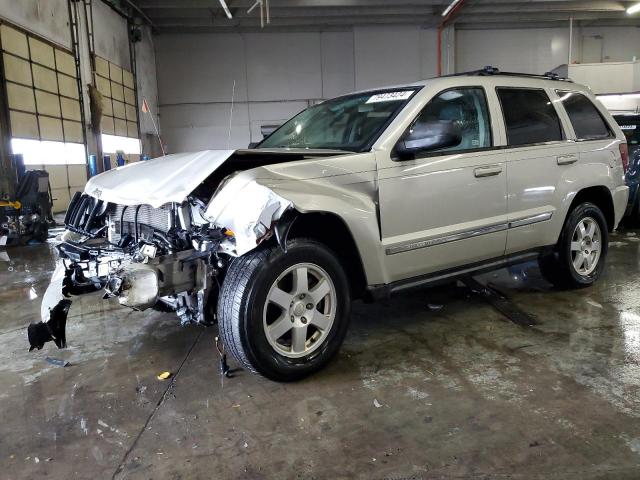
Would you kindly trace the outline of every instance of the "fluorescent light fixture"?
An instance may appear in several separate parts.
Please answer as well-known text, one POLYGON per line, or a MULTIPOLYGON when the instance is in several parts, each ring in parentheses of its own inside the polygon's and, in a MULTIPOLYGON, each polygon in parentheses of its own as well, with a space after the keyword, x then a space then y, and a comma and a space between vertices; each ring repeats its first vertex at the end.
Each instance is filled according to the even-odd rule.
POLYGON ((52 141, 43 141, 28 139, 13 138, 11 141, 12 151, 15 154, 22 154, 25 165, 48 165, 83 164, 86 162, 85 157, 85 149, 83 144, 58 142, 52 141))
POLYGON ((122 151, 126 154, 137 155, 141 155, 141 146, 140 139, 118 136, 102 134, 102 145, 103 151, 107 154, 114 154, 118 151, 122 151))
POLYGON ((640 12, 640 2, 629 7, 626 12, 630 15, 633 14, 640 12))
POLYGON ((442 16, 442 17, 446 17, 457 4, 460 3, 461 0, 453 0, 449 6, 443 11, 442 16))
POLYGON ((225 0, 219 0, 220 3, 228 19, 232 19, 233 18, 231 13, 227 5, 225 0))

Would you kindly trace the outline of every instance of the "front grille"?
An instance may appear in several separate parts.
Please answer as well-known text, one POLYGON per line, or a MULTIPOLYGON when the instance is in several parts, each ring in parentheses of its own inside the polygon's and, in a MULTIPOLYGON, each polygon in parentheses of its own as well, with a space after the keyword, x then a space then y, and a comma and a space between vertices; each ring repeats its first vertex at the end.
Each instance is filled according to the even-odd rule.
POLYGON ((116 231, 119 232, 121 220, 125 225, 124 231, 128 231, 128 227, 133 227, 136 217, 137 210, 137 220, 139 227, 143 226, 150 227, 157 231, 167 233, 171 227, 171 223, 172 213, 170 209, 154 208, 148 205, 132 206, 128 206, 116 205, 112 215, 113 220, 115 221, 116 231))
POLYGON ((119 243, 123 235, 128 234, 134 239, 148 242, 152 242, 157 235, 165 235, 173 226, 173 213, 171 209, 155 208, 145 205, 124 206, 120 205, 112 205, 110 213, 110 227, 108 233, 109 241, 113 243, 119 243), (137 219, 137 229, 136 226, 136 217, 137 219))
POLYGON ((65 225, 69 230, 83 234, 92 237, 98 233, 102 224, 102 218, 104 215, 106 206, 102 201, 85 194, 81 194, 76 192, 67 210, 64 221, 65 225))

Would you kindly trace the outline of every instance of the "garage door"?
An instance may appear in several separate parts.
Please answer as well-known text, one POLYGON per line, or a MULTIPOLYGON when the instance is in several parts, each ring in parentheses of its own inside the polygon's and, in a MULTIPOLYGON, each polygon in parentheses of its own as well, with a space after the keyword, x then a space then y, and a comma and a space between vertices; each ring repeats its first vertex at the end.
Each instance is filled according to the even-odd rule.
POLYGON ((71 51, 3 21, 0 25, 0 49, 2 58, 9 119, 9 125, 13 151, 23 154, 28 169, 43 168, 49 171, 55 212, 65 210, 72 193, 83 188, 86 180, 85 152, 80 99, 75 60, 71 51))
POLYGON ((99 56, 95 56, 96 78, 96 85, 103 98, 103 113, 101 127, 103 134, 134 138, 138 138, 138 121, 136 107, 136 98, 133 73, 99 56))

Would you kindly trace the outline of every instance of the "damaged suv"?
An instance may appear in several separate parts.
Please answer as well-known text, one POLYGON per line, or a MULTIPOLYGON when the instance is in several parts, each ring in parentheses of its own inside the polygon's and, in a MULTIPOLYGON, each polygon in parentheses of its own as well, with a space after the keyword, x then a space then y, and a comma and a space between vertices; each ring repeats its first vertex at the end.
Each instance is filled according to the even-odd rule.
POLYGON ((603 272, 609 235, 624 214, 629 189, 623 184, 628 155, 623 133, 586 87, 545 75, 508 74, 489 68, 469 74, 436 78, 408 85, 350 94, 312 106, 281 126, 254 149, 176 154, 119 168, 92 178, 68 207, 57 269, 42 304, 42 322, 29 326, 31 348, 41 348, 49 339, 64 348, 66 317, 74 295, 100 290, 136 311, 152 308, 174 310, 182 324, 218 324, 224 348, 247 369, 278 381, 297 380, 323 367, 337 352, 347 331, 351 299, 375 300, 407 288, 450 280, 465 275, 538 257, 543 274, 558 287, 590 286, 603 272))

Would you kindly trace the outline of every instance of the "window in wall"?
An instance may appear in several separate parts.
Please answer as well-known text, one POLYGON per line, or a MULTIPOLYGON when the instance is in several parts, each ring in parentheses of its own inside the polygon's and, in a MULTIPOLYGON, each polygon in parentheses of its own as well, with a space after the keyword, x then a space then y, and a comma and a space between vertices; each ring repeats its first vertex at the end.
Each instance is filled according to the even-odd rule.
POLYGON ((501 87, 496 89, 501 104, 507 132, 507 140, 509 145, 524 145, 563 140, 563 134, 559 118, 546 92, 542 89, 525 89, 501 87))
MULTIPOLYGON (((75 58, 70 52, 3 22, 0 26, 0 46, 4 68, 11 133, 12 139, 27 139, 39 142, 59 142, 70 144, 84 144, 84 140, 79 92, 76 76, 75 58)), ((43 158, 39 163, 45 163, 43 158)), ((64 159, 59 160, 66 163, 64 159)))
POLYGON ((584 140, 604 139, 612 137, 612 133, 599 111, 586 96, 578 92, 562 91, 556 91, 560 98, 559 98, 565 108, 573 126, 577 139, 584 140))
POLYGON ((74 164, 85 165, 85 149, 83 144, 52 141, 44 141, 28 139, 13 138, 11 142, 13 153, 22 155, 25 165, 55 165, 74 164))
POLYGON ((96 86, 103 98, 103 108, 101 124, 102 134, 123 137, 138 138, 138 123, 134 79, 133 74, 127 70, 98 56, 95 56, 95 74, 96 86))
POLYGON ((120 151, 127 155, 141 155, 141 142, 136 138, 123 137, 104 134, 102 136, 102 144, 104 152, 116 152, 120 151))
POLYGON ((443 152, 471 150, 491 147, 491 130, 490 119, 484 90, 478 87, 447 90, 439 94, 428 103, 417 118, 416 123, 426 123, 440 121, 452 122, 458 126, 462 134, 462 142, 455 146, 439 150, 443 152))

